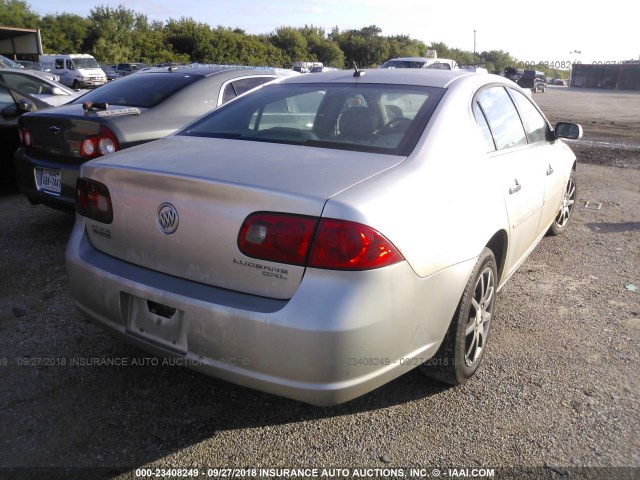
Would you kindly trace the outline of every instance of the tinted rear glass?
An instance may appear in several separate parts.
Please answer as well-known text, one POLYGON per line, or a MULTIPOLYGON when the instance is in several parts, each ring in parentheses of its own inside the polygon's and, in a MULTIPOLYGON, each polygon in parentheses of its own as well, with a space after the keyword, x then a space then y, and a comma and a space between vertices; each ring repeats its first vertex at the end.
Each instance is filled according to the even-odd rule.
POLYGON ((246 140, 250 141, 293 144, 320 147, 402 155, 407 155, 413 148, 444 91, 443 89, 425 87, 375 84, 289 84, 268 85, 220 108, 183 130, 180 135, 246 140))
POLYGON ((111 105, 118 105, 143 108, 151 108, 187 86, 204 77, 196 75, 157 73, 141 73, 130 75, 104 85, 86 94, 79 100, 72 103, 82 103, 88 101, 96 103, 107 103, 111 105))

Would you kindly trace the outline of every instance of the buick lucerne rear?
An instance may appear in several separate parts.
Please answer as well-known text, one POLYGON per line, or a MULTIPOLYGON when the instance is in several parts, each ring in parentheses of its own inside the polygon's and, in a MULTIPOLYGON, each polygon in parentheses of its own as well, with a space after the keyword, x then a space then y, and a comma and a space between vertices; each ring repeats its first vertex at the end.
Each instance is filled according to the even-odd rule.
POLYGON ((567 227, 575 197, 575 157, 559 136, 575 138, 581 133, 578 125, 565 123, 556 132, 518 86, 496 76, 463 72, 374 70, 329 72, 291 78, 262 87, 223 106, 168 137, 83 164, 77 186, 76 223, 67 248, 67 266, 74 302, 92 321, 125 340, 155 354, 179 358, 189 367, 231 382, 316 405, 332 405, 355 398, 418 366, 433 378, 456 385, 470 379, 483 360, 497 291, 547 232, 560 233, 567 227))

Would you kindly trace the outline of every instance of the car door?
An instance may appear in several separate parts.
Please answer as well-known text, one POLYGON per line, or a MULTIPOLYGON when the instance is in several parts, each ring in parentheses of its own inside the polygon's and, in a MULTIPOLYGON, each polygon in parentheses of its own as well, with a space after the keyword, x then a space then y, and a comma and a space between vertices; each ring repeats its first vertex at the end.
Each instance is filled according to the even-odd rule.
POLYGON ((473 110, 476 120, 484 135, 488 152, 488 168, 503 196, 509 223, 509 238, 505 268, 505 274, 510 275, 535 245, 538 235, 540 219, 542 215, 546 173, 543 164, 534 151, 529 145, 524 127, 513 101, 507 91, 506 87, 496 85, 481 90, 474 99, 473 110))
POLYGON ((9 171, 13 154, 18 147, 19 142, 17 132, 17 116, 11 112, 16 104, 11 92, 6 88, 0 85, 0 169, 4 172, 9 171))
POLYGON ((549 125, 545 118, 528 98, 520 92, 514 89, 508 89, 518 109, 526 131, 530 147, 537 159, 537 163, 541 163, 540 168, 545 170, 545 184, 542 213, 537 234, 544 234, 555 217, 565 189, 568 171, 565 159, 555 144, 549 125))
POLYGON ((11 89, 5 84, 0 84, 0 183, 13 180, 13 156, 19 145, 18 127, 17 126, 19 116, 29 110, 34 110, 38 107, 37 100, 31 98, 27 98, 11 89))

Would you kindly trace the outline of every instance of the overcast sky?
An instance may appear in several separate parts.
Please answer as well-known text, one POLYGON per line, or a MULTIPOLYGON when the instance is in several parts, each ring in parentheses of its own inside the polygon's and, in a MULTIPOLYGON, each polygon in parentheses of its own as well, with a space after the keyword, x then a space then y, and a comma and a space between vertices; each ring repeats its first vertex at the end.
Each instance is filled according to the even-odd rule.
MULTIPOLYGON (((327 34, 336 26, 341 30, 358 29, 372 25, 378 26, 384 36, 403 34, 426 43, 443 42, 449 47, 474 51, 474 30, 476 51, 504 50, 523 62, 608 62, 640 58, 639 9, 633 1, 611 0, 597 4, 567 0, 518 1, 494 0, 462 0, 447 2, 431 2, 427 0, 212 0, 126 0, 126 8, 147 16, 150 21, 187 18, 215 27, 219 26, 242 29, 249 34, 268 34, 283 26, 300 27, 310 25, 323 28, 327 34)), ((96 5, 116 8, 125 2, 121 0, 26 0, 27 5, 39 15, 71 13, 86 17, 96 5)))

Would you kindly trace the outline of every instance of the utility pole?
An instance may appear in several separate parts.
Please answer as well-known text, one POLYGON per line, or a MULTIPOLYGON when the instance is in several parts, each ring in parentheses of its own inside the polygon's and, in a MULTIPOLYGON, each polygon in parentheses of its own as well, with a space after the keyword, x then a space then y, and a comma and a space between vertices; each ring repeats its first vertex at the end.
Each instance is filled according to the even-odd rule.
POLYGON ((473 57, 473 61, 475 64, 476 60, 476 30, 474 28, 474 40, 473 57))

